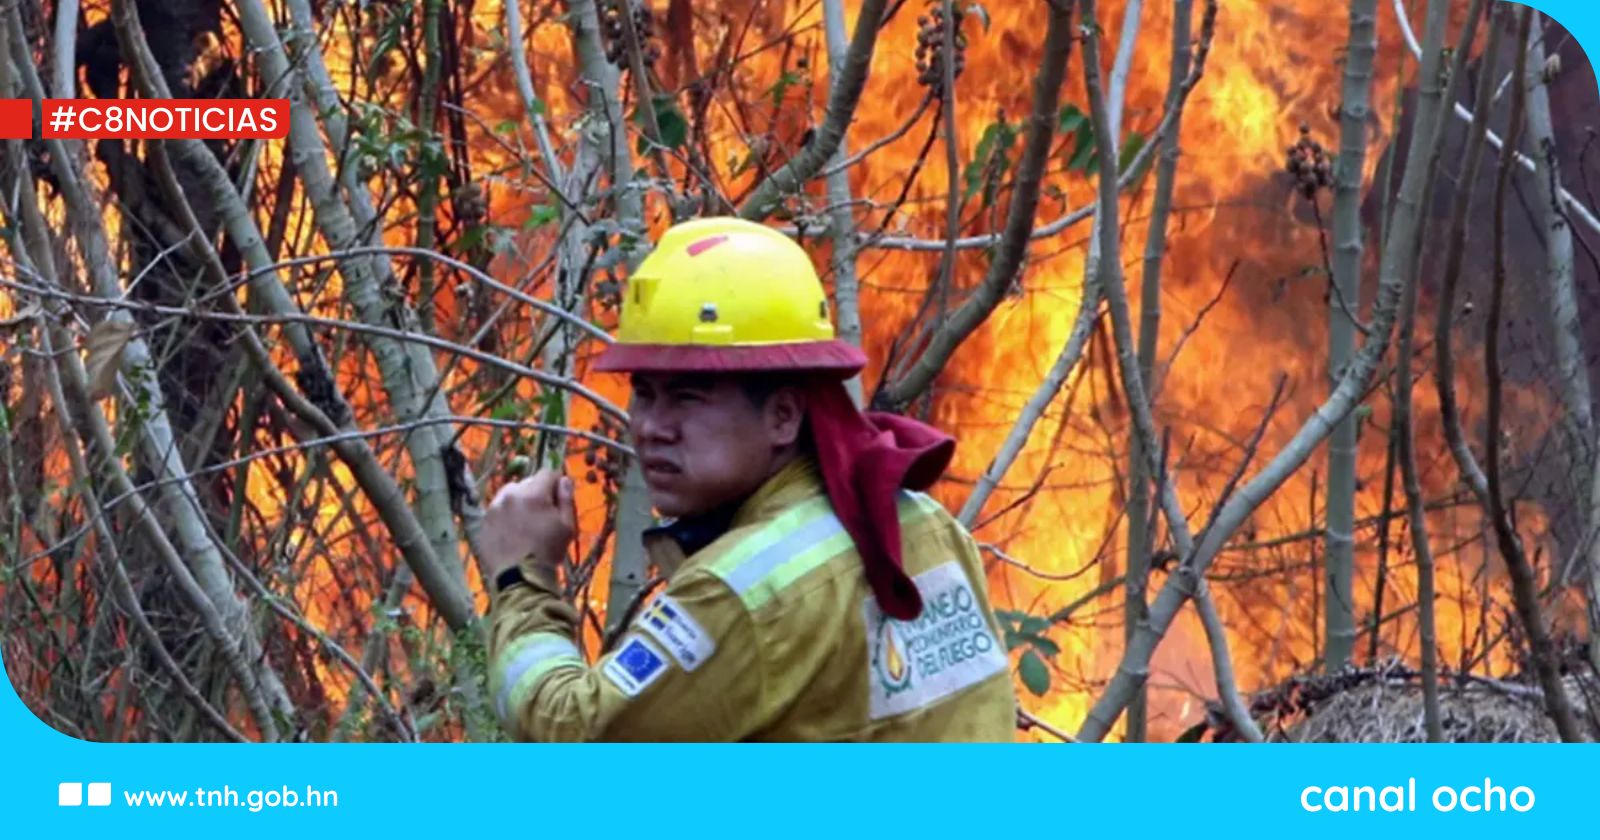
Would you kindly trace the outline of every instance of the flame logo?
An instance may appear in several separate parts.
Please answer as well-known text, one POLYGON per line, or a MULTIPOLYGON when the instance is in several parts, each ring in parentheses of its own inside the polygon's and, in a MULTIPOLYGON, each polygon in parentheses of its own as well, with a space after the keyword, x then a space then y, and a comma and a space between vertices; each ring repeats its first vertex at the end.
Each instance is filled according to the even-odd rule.
POLYGON ((892 621, 885 618, 874 635, 875 639, 872 661, 872 666, 886 695, 893 695, 910 687, 912 680, 912 671, 902 649, 902 644, 894 630, 892 621))
POLYGON ((891 625, 887 622, 883 625, 884 645, 887 652, 885 665, 888 675, 892 681, 897 682, 903 679, 906 674, 906 663, 900 654, 898 642, 893 633, 891 625))

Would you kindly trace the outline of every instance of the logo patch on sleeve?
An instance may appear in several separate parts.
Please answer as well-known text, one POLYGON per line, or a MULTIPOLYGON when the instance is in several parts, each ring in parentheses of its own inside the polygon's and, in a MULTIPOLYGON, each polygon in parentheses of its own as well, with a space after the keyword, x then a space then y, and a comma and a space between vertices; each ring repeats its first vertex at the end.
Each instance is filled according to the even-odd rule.
POLYGON ((643 638, 630 635, 603 668, 603 674, 628 696, 636 696, 656 680, 666 671, 668 664, 663 654, 643 638))
POLYGON ((686 671, 693 671, 715 651, 715 642, 689 613, 685 608, 668 596, 662 595, 639 617, 638 626, 647 632, 665 647, 686 671))
POLYGON ((870 594, 863 604, 869 661, 869 714, 875 720, 922 708, 1003 671, 1008 665, 1006 653, 997 641, 968 577, 957 562, 948 562, 913 578, 923 600, 923 613, 911 621, 900 621, 884 615, 870 594))

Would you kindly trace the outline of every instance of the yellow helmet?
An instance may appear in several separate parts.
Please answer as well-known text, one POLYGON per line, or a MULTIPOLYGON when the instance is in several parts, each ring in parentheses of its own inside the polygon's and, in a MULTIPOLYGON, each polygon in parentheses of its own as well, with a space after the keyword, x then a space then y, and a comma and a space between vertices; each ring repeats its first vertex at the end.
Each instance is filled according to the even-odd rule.
POLYGON ((616 342, 599 355, 596 370, 625 372, 736 371, 787 370, 836 373, 843 379, 859 371, 867 361, 859 349, 835 338, 825 292, 807 253, 787 236, 763 225, 731 217, 712 217, 680 223, 665 231, 656 247, 627 281, 616 342))

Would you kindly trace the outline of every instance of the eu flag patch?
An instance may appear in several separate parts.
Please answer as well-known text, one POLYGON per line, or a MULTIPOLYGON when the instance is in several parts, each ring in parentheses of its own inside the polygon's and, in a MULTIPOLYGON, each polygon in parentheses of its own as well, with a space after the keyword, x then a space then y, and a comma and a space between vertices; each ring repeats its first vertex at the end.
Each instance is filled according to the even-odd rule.
POLYGON ((602 669, 605 676, 628 696, 636 696, 664 673, 667 667, 666 656, 643 638, 630 635, 602 669))
POLYGON ((618 661, 631 677, 637 680, 645 680, 664 664, 662 659, 649 649, 644 641, 635 639, 618 654, 618 661))

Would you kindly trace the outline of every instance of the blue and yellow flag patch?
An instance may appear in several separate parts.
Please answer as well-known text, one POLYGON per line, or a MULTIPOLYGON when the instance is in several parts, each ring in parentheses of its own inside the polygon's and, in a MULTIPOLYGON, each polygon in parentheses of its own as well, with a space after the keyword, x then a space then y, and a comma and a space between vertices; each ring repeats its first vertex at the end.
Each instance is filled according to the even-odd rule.
POLYGON ((714 653, 716 645, 713 639, 689 613, 683 606, 669 596, 662 594, 640 616, 637 625, 663 646, 686 671, 693 671, 714 653))

